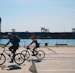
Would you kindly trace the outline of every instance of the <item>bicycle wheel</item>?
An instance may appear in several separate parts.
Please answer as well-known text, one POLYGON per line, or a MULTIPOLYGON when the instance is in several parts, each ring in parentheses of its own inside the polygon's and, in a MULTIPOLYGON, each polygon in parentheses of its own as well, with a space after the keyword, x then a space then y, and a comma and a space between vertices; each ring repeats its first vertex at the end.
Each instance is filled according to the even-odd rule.
POLYGON ((26 61, 27 59, 28 61, 29 56, 30 58, 30 53, 26 50, 24 50, 21 52, 24 56, 26 61))
POLYGON ((36 51, 38 52, 36 56, 38 59, 42 60, 45 56, 45 52, 41 50, 38 50, 40 51, 36 51))
POLYGON ((22 53, 18 53, 15 55, 15 59, 14 60, 16 64, 20 65, 24 63, 25 59, 23 54, 22 53))
POLYGON ((0 54, 0 65, 3 65, 5 63, 6 59, 5 55, 1 53, 0 54))

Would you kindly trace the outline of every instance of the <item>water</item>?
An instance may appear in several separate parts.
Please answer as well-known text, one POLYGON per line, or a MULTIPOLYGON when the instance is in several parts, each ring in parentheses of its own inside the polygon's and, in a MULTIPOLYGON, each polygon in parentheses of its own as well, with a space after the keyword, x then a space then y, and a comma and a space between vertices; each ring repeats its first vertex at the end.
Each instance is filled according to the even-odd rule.
MULTIPOLYGON (((37 39, 40 44, 40 46, 44 46, 46 42, 47 44, 48 42, 48 46, 55 46, 57 44, 67 44, 69 46, 75 46, 75 39, 37 39)), ((30 44, 31 42, 31 40, 29 39, 21 39, 20 46, 26 46, 30 44)), ((0 44, 6 44, 8 41, 8 39, 0 39, 0 44)), ((33 43, 33 45, 34 45, 34 44, 33 43)))

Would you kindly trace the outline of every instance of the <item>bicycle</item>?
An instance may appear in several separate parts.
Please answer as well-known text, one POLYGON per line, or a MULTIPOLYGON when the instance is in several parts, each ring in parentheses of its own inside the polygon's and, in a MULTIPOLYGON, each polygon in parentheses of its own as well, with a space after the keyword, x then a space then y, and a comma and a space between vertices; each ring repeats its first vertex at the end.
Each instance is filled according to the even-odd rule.
MULTIPOLYGON (((24 54, 25 60, 28 60, 30 57, 30 51, 33 55, 33 51, 30 47, 29 49, 29 46, 27 46, 25 51, 24 49, 21 53, 24 54)), ((42 50, 35 50, 34 53, 37 59, 42 60, 45 56, 45 52, 42 50)))
MULTIPOLYGON (((0 53, 0 65, 3 65, 6 61, 7 60, 7 56, 11 59, 12 59, 12 53, 9 53, 10 52, 9 50, 6 50, 6 48, 5 47, 0 48, 3 49, 3 52, 2 53, 0 53), (6 55, 8 55, 6 56, 6 55)), ((23 64, 25 60, 24 58, 25 58, 24 55, 22 53, 17 53, 15 55, 14 62, 19 65, 23 64)))

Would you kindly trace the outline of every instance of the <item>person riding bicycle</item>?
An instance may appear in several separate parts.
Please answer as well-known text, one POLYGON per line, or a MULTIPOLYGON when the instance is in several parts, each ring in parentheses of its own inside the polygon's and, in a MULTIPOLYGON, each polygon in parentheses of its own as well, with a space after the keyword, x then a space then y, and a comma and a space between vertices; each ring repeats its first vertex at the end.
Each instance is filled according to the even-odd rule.
POLYGON ((14 35, 11 34, 13 33, 8 33, 8 35, 9 41, 3 46, 5 47, 10 43, 13 45, 9 47, 9 49, 13 55, 11 61, 10 62, 11 64, 14 60, 15 55, 17 48, 18 50, 20 40, 18 36, 14 35))
POLYGON ((38 42, 35 38, 36 37, 32 36, 29 38, 33 41, 28 45, 33 45, 31 44, 35 43, 35 48, 34 46, 32 53, 34 54, 31 56, 35 56, 34 51, 39 47, 39 43, 38 42))

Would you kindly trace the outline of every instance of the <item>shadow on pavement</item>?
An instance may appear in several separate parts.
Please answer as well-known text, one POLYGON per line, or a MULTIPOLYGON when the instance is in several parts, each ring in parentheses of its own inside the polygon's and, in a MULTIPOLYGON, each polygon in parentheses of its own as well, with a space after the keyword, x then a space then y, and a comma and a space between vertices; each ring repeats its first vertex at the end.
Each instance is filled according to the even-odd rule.
POLYGON ((11 65, 7 67, 9 68, 6 70, 18 70, 22 68, 17 65, 11 65))
POLYGON ((38 59, 35 59, 33 60, 35 63, 42 62, 42 61, 38 59))

